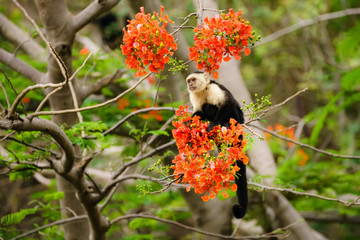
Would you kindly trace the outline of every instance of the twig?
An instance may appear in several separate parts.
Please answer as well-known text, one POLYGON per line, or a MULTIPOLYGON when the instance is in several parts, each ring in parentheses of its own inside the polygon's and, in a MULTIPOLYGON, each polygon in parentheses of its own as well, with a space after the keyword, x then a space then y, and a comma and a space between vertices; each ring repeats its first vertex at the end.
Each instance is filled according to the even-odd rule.
POLYGON ((179 26, 173 26, 173 28, 178 28, 173 32, 170 34, 173 35, 179 31, 180 29, 185 28, 194 28, 191 26, 185 26, 185 24, 189 21, 191 16, 196 16, 196 13, 191 13, 188 15, 183 19, 185 21, 179 26))
POLYGON ((33 24, 37 31, 39 35, 43 40, 46 44, 50 50, 51 55, 52 55, 57 63, 64 78, 64 81, 60 83, 55 85, 50 83, 46 84, 40 84, 30 87, 26 88, 15 100, 12 107, 9 112, 9 116, 11 116, 15 110, 18 104, 21 100, 29 91, 37 88, 58 87, 62 88, 64 85, 68 83, 69 77, 68 71, 66 66, 59 55, 55 50, 51 44, 46 38, 43 34, 33 18, 28 14, 25 8, 23 8, 21 4, 19 4, 17 0, 13 0, 13 1, 20 9, 24 14, 29 21, 33 24))
POLYGON ((179 180, 182 176, 181 176, 177 178, 176 178, 165 184, 165 185, 166 186, 161 189, 157 191, 151 192, 148 193, 151 195, 153 195, 161 193, 165 191, 170 188, 171 185, 175 182, 179 180))
MULTIPOLYGON (((16 90, 12 84, 10 80, 2 69, 0 68, 1 73, 3 74, 9 84, 11 88, 14 92, 16 95, 17 97, 18 95, 18 94, 16 90)), ((1 85, 2 89, 3 89, 6 100, 8 105, 8 109, 10 109, 11 108, 9 99, 4 87, 3 86, 1 82, 0 81, 1 85)), ((26 114, 26 110, 24 105, 23 104, 22 102, 21 105, 25 114, 26 114)), ((8 114, 11 115, 11 114, 12 113, 8 114)))
MULTIPOLYGON (((18 95, 14 101, 12 106, 10 109, 8 114, 9 116, 13 114, 14 113, 17 106, 22 99, 27 93, 33 90, 40 88, 47 88, 51 87, 55 88, 62 87, 66 84, 66 81, 59 83, 55 84, 57 83, 38 84, 31 86, 30 86, 25 89, 18 95)), ((32 115, 31 113, 29 116, 29 118, 31 114, 32 115)))
POLYGON ((262 37, 262 41, 255 44, 255 47, 258 46, 265 44, 283 36, 298 30, 305 27, 321 22, 343 17, 350 15, 356 15, 360 14, 360 8, 350 8, 352 9, 347 9, 340 11, 319 15, 313 18, 299 21, 299 22, 291 26, 286 27, 275 32, 263 38, 262 37))
MULTIPOLYGON (((30 147, 37 150, 45 152, 48 152, 55 157, 60 158, 61 156, 61 154, 50 150, 44 149, 46 148, 42 148, 38 146, 37 146, 21 141, 18 140, 14 138, 10 137, 6 137, 7 140, 10 140, 16 142, 25 146, 30 147)), ((14 132, 16 132, 15 130, 14 132)))
POLYGON ((175 221, 170 220, 161 218, 155 216, 143 214, 129 214, 124 216, 118 217, 110 221, 110 225, 112 225, 116 222, 133 218, 143 218, 152 219, 161 222, 177 226, 178 227, 185 229, 205 235, 219 238, 224 239, 260 239, 278 237, 282 236, 280 232, 287 230, 299 223, 300 222, 297 222, 293 223, 281 228, 275 229, 274 231, 264 234, 257 236, 242 236, 236 237, 232 236, 228 236, 220 234, 213 233, 199 229, 179 223, 175 221))
POLYGON ((62 87, 57 87, 59 88, 56 88, 50 92, 50 93, 45 96, 45 97, 38 106, 36 110, 35 111, 35 112, 39 112, 42 108, 46 102, 50 97, 51 96, 58 91, 62 89, 62 87))
POLYGON ((125 169, 135 164, 136 164, 142 160, 149 157, 153 155, 159 151, 160 151, 167 148, 168 147, 173 145, 177 142, 174 140, 167 143, 155 148, 151 151, 143 155, 136 157, 132 160, 128 162, 121 168, 117 171, 113 177, 113 179, 117 178, 125 169))
POLYGON ((251 125, 249 126, 257 128, 263 131, 271 134, 279 138, 293 143, 302 147, 308 148, 312 150, 329 156, 334 157, 343 158, 356 159, 360 159, 360 156, 344 155, 338 154, 334 154, 321 149, 319 149, 310 145, 299 142, 287 137, 283 136, 280 135, 263 127, 254 125, 251 125))
POLYGON ((289 101, 297 96, 302 93, 308 90, 308 88, 305 88, 297 92, 280 103, 273 106, 271 106, 266 109, 262 111, 261 112, 261 113, 257 118, 248 120, 248 121, 244 123, 244 125, 248 125, 250 123, 254 121, 261 120, 264 115, 269 111, 273 109, 281 106, 285 104, 289 101))
POLYGON ((249 127, 247 125, 243 124, 240 124, 245 128, 252 134, 256 136, 261 140, 265 139, 264 138, 264 137, 257 133, 249 127))
MULTIPOLYGON (((175 141, 170 141, 172 142, 167 143, 155 148, 151 151, 143 155, 136 157, 132 160, 128 162, 123 166, 116 171, 112 178, 106 185, 103 189, 101 199, 110 193, 112 189, 116 186, 119 181, 124 181, 127 176, 124 177, 119 180, 118 177, 127 169, 131 166, 139 162, 144 159, 149 157, 166 148, 176 143, 175 141)), ((140 175, 138 176, 142 176, 144 175, 140 175)))
POLYGON ((5 140, 17 131, 12 131, 8 133, 4 136, 2 138, 1 136, 0 143, 5 140))
POLYGON ((87 215, 81 215, 79 216, 73 217, 65 219, 60 220, 40 227, 24 233, 19 235, 14 238, 10 239, 11 240, 15 240, 23 238, 30 235, 38 232, 42 230, 53 226, 66 224, 69 223, 81 220, 87 219, 87 215))
MULTIPOLYGON (((144 152, 147 147, 156 140, 159 136, 160 135, 152 135, 143 146, 141 150, 138 155, 142 154, 142 152, 144 152)), ((172 117, 167 120, 159 130, 165 130, 171 122, 172 122, 176 115, 173 115, 172 117)), ((136 157, 138 157, 137 155, 136 157)))
POLYGON ((248 182, 249 187, 250 186, 254 186, 255 188, 252 188, 253 190, 261 192, 266 191, 273 191, 286 192, 298 195, 304 196, 313 197, 329 201, 333 201, 341 203, 345 205, 345 206, 360 205, 360 196, 359 196, 352 202, 344 201, 339 199, 326 197, 312 193, 302 192, 290 189, 284 188, 280 188, 267 186, 252 182, 248 182), (261 188, 259 189, 255 189, 257 188, 261 188))
POLYGON ((110 99, 109 100, 102 103, 86 107, 75 109, 71 109, 55 111, 45 111, 29 114, 28 116, 33 118, 33 117, 41 115, 57 115, 69 113, 80 112, 94 109, 102 107, 114 102, 115 102, 122 97, 133 90, 134 89, 145 79, 153 73, 150 72, 147 74, 139 80, 131 87, 129 88, 125 91, 114 98, 110 99))
POLYGON ((39 35, 47 45, 49 48, 51 53, 58 64, 63 76, 65 80, 69 78, 66 66, 64 62, 63 62, 61 58, 55 50, 50 43, 43 34, 39 27, 36 23, 34 19, 27 13, 26 9, 22 7, 23 6, 19 4, 17 0, 13 0, 13 1, 21 10, 31 23, 33 24, 37 31, 39 35))
POLYGON ((172 107, 148 107, 150 108, 146 108, 142 109, 132 112, 119 121, 112 127, 107 130, 103 133, 104 136, 108 134, 113 131, 124 123, 129 119, 134 116, 141 113, 152 111, 175 111, 177 110, 172 107))
MULTIPOLYGON (((8 108, 9 110, 11 106, 10 103, 6 90, 1 81, 0 80, 0 85, 3 91, 5 98, 8 108)), ((6 79, 7 77, 1 68, 0 69, 0 70, 3 74, 5 77, 6 79)))

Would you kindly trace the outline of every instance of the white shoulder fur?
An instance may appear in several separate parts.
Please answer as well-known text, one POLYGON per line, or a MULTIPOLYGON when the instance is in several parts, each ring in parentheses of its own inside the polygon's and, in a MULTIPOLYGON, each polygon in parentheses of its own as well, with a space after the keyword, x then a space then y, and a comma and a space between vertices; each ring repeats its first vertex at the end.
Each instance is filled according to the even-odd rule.
POLYGON ((195 112, 201 110, 202 106, 206 103, 218 106, 221 106, 226 100, 226 94, 217 84, 211 83, 203 90, 203 91, 195 93, 194 92, 190 92, 190 100, 193 106, 195 112))

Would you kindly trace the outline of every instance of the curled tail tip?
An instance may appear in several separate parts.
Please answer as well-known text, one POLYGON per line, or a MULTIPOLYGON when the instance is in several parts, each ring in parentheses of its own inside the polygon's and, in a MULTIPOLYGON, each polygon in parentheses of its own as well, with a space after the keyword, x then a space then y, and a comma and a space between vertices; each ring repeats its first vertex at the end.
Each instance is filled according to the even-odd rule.
POLYGON ((240 218, 244 217, 244 216, 246 213, 246 208, 243 207, 238 204, 234 204, 236 205, 233 205, 233 213, 236 218, 240 218))

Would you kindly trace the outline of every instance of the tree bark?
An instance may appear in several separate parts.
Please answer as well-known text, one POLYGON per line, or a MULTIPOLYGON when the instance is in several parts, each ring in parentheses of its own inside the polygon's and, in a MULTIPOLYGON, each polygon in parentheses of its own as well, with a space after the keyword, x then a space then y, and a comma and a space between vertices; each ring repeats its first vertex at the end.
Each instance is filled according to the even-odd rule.
POLYGON ((27 34, 21 29, 18 27, 2 14, 0 12, 0 33, 11 42, 15 45, 20 46, 24 51, 26 53, 33 58, 38 59, 43 62, 46 61, 46 56, 45 49, 39 44, 35 41, 27 34))
MULTIPOLYGON (((63 0, 52 1, 46 0, 37 0, 36 3, 41 20, 44 26, 47 39, 52 45, 64 62, 70 75, 73 71, 72 69, 71 48, 74 39, 75 33, 70 31, 68 26, 71 16, 63 0)), ((77 215, 81 215, 85 214, 84 209, 76 195, 75 187, 61 176, 57 175, 56 177, 58 190, 64 192, 64 198, 60 202, 62 212, 64 217, 72 217, 73 215, 72 211, 77 215), (66 209, 72 209, 70 211, 66 209)), ((70 240, 82 240, 89 239, 90 229, 87 219, 73 224, 68 224, 64 225, 64 229, 65 239, 70 240)), ((70 109, 74 107, 70 91, 68 87, 65 87, 53 95, 49 100, 51 110, 57 110, 70 109)), ((54 58, 50 54, 48 64, 48 71, 46 75, 45 83, 59 83, 64 81, 64 78, 54 58)), ((63 125, 70 127, 77 122, 76 114, 71 114, 58 115, 52 116, 52 120, 59 125, 63 125)), ((79 150, 75 153, 79 155, 79 150)))

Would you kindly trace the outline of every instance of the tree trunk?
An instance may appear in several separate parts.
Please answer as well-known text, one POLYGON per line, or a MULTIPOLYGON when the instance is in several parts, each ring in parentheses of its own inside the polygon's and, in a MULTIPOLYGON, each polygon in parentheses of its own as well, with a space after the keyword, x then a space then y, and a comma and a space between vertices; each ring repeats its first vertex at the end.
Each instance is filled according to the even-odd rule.
MULTIPOLYGON (((71 19, 71 14, 69 13, 65 3, 63 0, 50 1, 51 0, 37 0, 36 2, 40 18, 44 26, 47 39, 52 45, 65 64, 65 65, 70 76, 73 72, 71 53, 71 49, 74 38, 74 34, 70 31, 68 31, 67 24, 71 19)), ((85 214, 83 207, 76 195, 76 191, 72 184, 59 175, 56 176, 58 190, 64 192, 65 198, 59 201, 62 211, 64 217, 72 217, 74 213, 77 215, 81 215, 85 214)), ((87 219, 76 223, 68 224, 64 225, 64 229, 65 239, 70 240, 74 240, 89 239, 90 228, 87 219)), ((65 87, 53 95, 49 100, 51 110, 55 110, 72 109, 74 106, 69 87, 65 87)), ((49 57, 45 83, 59 83, 64 81, 64 78, 54 58, 50 54, 49 57)), ((63 125, 70 127, 77 123, 77 117, 75 113, 69 114, 51 116, 53 121, 60 126, 63 125)), ((80 155, 79 150, 76 155, 80 155)))

